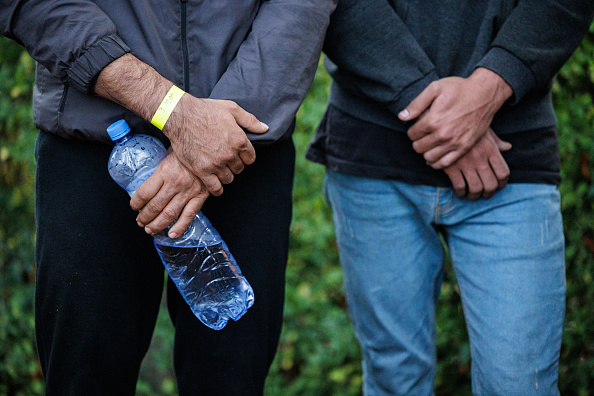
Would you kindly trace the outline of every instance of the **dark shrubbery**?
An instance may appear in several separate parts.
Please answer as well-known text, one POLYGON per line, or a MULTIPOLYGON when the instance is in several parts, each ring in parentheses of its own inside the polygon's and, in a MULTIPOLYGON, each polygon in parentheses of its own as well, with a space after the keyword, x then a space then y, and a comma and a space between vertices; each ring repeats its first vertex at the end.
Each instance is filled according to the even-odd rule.
MULTIPOLYGON (((313 87, 299 113, 295 139, 298 155, 294 195, 295 201, 285 309, 285 323, 277 357, 271 370, 266 389, 266 395, 359 395, 362 381, 359 359, 360 352, 348 319, 330 212, 321 192, 324 168, 304 160, 304 152, 324 110, 328 95, 329 77, 320 66, 313 87)), ((36 133, 31 121, 31 96, 34 62, 16 45, 3 38, 0 42, 0 395, 43 395, 43 384, 35 353, 33 313, 34 258, 34 142, 36 133)), ((592 170, 594 159, 594 24, 588 36, 560 73, 554 91, 558 117, 563 179, 561 187, 567 249, 567 311, 560 369, 560 388, 563 395, 594 396, 594 188, 592 170)), ((440 360, 436 382, 436 394, 441 395, 470 395, 470 353, 454 275, 448 265, 438 312, 438 355, 440 360)), ((162 311, 152 347, 143 367, 137 393, 144 395, 175 395, 170 356, 172 327, 162 311)))
POLYGON ((21 394, 25 395, 42 394, 43 384, 39 367, 36 358, 34 338, 33 302, 35 273, 33 260, 34 252, 35 229, 33 208, 34 204, 34 164, 33 155, 35 132, 32 122, 31 94, 34 78, 34 63, 21 47, 3 38, 0 42, 0 394, 6 395, 21 394))
POLYGON ((559 122, 559 128, 563 183, 560 188, 562 196, 562 209, 564 217, 564 227, 567 247, 566 251, 567 269, 567 309, 560 368, 560 389, 562 394, 586 396, 594 394, 594 193, 592 174, 594 160, 594 24, 577 52, 561 71, 554 92, 554 96, 559 122))

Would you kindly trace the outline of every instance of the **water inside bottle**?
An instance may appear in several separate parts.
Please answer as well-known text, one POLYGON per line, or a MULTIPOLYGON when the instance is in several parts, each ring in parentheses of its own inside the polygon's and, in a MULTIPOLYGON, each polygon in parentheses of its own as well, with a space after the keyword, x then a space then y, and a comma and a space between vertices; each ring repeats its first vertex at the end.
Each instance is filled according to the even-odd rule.
POLYGON ((216 330, 223 328, 229 319, 239 320, 253 304, 254 300, 253 290, 241 273, 235 261, 222 242, 208 246, 182 247, 160 244, 155 241, 156 248, 163 262, 167 263, 167 270, 196 316, 206 325, 216 330))
MULTIPOLYGON (((181 236, 172 240, 166 235, 171 226, 157 234, 153 235, 155 246, 168 272, 194 313, 205 325, 218 330, 224 327, 229 319, 238 320, 253 305, 254 297, 252 288, 242 275, 236 262, 218 233, 207 219, 199 212, 191 224, 181 236)), ((132 196, 136 190, 152 173, 167 155, 166 149, 158 139, 145 135, 125 135, 117 140, 108 162, 108 171, 115 182, 126 190, 132 196)))

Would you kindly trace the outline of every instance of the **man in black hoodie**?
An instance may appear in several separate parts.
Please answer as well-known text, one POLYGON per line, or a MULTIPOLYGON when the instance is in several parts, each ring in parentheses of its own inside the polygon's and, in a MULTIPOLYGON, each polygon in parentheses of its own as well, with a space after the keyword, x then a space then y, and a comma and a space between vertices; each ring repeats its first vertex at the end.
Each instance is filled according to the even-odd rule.
POLYGON ((554 75, 579 44, 593 19, 594 3, 588 0, 571 1, 445 1, 342 0, 333 16, 324 47, 327 68, 333 79, 330 103, 307 156, 327 167, 325 193, 332 207, 350 314, 363 354, 364 393, 370 395, 431 395, 436 368, 435 337, 435 310, 442 280, 445 254, 440 235, 445 239, 458 280, 471 345, 473 390, 478 395, 557 395, 557 371, 563 326, 565 294, 564 243, 559 199, 560 163, 551 92, 554 75))

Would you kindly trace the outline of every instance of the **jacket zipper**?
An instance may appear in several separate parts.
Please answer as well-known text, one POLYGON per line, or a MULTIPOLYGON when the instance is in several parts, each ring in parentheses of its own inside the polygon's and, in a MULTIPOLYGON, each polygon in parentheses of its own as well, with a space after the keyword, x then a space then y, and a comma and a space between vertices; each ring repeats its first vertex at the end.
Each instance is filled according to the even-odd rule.
POLYGON ((181 40, 183 63, 183 73, 184 91, 189 92, 189 63, 187 45, 187 0, 181 0, 181 40))
POLYGON ((64 84, 64 86, 62 96, 59 104, 59 108, 58 112, 61 113, 63 113, 67 96, 68 92, 68 88, 69 86, 68 84, 64 84))

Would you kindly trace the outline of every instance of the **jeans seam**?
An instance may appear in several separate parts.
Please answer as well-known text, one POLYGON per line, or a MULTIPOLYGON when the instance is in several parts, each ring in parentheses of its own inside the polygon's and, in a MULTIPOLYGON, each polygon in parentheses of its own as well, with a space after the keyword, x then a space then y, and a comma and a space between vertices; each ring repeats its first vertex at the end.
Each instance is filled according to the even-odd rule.
POLYGON ((435 224, 439 224, 439 217, 441 213, 440 204, 440 194, 441 190, 438 186, 435 190, 436 191, 435 204, 433 219, 435 224))

